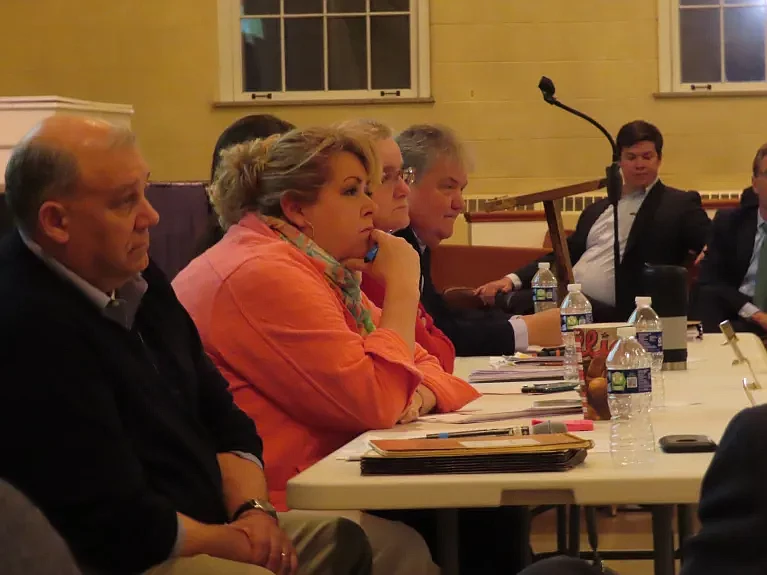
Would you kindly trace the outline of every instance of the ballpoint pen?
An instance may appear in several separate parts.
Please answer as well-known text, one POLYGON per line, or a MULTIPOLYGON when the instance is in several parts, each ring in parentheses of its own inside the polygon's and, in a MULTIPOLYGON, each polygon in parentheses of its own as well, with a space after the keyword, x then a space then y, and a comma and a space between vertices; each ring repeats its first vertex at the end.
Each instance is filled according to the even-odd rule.
POLYGON ((510 428, 502 428, 478 430, 470 430, 454 432, 444 432, 429 434, 425 435, 427 439, 438 439, 461 438, 470 437, 493 436, 516 435, 530 435, 530 426, 515 426, 510 428))

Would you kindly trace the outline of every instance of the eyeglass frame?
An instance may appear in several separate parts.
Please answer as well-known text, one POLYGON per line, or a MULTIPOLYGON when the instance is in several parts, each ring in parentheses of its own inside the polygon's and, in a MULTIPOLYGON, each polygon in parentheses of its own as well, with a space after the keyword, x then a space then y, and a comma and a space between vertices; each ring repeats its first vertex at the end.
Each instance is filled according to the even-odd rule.
POLYGON ((406 185, 410 186, 414 184, 416 177, 416 173, 414 167, 406 167, 408 168, 399 169, 393 172, 384 173, 381 184, 392 183, 396 183, 401 178, 406 185))

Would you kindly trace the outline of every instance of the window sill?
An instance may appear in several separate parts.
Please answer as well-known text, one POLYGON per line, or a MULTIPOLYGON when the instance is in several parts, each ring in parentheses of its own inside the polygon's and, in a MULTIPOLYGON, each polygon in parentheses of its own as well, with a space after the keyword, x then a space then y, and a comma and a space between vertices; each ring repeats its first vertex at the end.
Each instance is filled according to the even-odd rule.
POLYGON ((415 98, 376 98, 309 100, 272 100, 228 101, 213 101, 213 108, 261 108, 266 107, 270 108, 296 106, 327 106, 358 105, 381 105, 414 104, 434 104, 436 100, 432 97, 419 97, 415 98))
POLYGON ((748 90, 734 91, 717 91, 673 92, 657 92, 653 93, 653 98, 658 99, 697 98, 716 98, 739 97, 763 97, 767 96, 767 90, 748 90))

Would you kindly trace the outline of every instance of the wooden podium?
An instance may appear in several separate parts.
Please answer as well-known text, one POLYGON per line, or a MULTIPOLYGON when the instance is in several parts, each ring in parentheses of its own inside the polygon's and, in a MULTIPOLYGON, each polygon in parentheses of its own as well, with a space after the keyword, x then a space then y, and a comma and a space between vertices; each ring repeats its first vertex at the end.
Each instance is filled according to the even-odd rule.
POLYGON ((490 212, 505 210, 518 206, 529 205, 542 202, 544 206, 545 214, 555 256, 555 273, 559 283, 559 297, 560 303, 567 293, 567 284, 573 283, 573 277, 572 266, 560 209, 557 205, 557 200, 576 195, 599 190, 606 187, 608 181, 603 178, 539 192, 515 196, 505 196, 486 200, 484 211, 490 212))

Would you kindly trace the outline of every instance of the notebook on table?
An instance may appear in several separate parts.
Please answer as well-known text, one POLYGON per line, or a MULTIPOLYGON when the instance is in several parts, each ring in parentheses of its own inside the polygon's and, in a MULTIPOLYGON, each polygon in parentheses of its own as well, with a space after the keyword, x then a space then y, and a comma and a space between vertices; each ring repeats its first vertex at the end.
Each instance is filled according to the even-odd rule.
POLYGON ((361 458, 361 475, 406 475, 494 473, 559 471, 568 470, 584 461, 588 450, 593 447, 593 442, 567 433, 518 437, 492 436, 478 438, 371 440, 372 450, 361 458))

